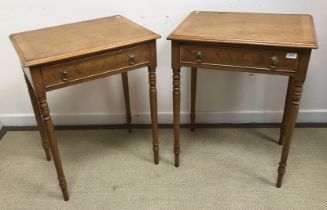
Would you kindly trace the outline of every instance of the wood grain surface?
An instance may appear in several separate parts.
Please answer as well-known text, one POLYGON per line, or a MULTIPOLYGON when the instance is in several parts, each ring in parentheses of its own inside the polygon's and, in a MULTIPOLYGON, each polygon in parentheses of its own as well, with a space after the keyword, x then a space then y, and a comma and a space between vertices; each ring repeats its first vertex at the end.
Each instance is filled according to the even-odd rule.
POLYGON ((10 38, 20 58, 21 62, 24 67, 28 67, 47 63, 79 56, 100 51, 107 50, 128 45, 135 43, 148 41, 156 39, 160 37, 158 34, 152 32, 122 16, 118 15, 116 16, 106 17, 92 20, 69 24, 41 29, 18 33, 10 35, 10 38))
POLYGON ((168 40, 203 41, 221 43, 246 44, 259 45, 292 47, 305 48, 317 48, 318 46, 312 18, 310 15, 280 14, 246 13, 209 12, 198 11, 194 11, 169 35, 168 40))

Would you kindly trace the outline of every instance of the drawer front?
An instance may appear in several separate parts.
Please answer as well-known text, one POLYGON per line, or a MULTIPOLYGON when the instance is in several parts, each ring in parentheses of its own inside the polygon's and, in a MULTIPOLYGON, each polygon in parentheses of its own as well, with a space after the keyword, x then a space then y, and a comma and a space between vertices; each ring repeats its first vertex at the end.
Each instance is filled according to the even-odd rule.
POLYGON ((239 68, 264 70, 273 71, 290 72, 295 72, 297 68, 299 56, 299 53, 295 52, 273 50, 257 49, 248 48, 220 47, 214 47, 186 45, 182 45, 180 49, 180 61, 182 64, 201 65, 209 66, 239 68))
POLYGON ((136 47, 122 50, 101 55, 99 55, 64 63, 51 66, 43 67, 41 70, 45 86, 48 87, 59 85, 94 76, 118 70, 148 63, 149 61, 149 49, 148 45, 143 45, 136 47))

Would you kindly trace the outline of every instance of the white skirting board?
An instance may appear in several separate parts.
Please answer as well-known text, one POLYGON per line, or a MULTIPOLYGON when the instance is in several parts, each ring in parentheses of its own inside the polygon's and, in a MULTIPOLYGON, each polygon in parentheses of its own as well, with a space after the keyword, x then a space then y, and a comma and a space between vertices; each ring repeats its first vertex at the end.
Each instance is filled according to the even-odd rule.
MULTIPOLYGON (((282 111, 239 111, 237 112, 196 112, 196 123, 214 124, 217 123, 277 123, 281 122, 282 116, 282 111)), ((123 124, 126 122, 125 117, 125 113, 93 113, 89 114, 81 113, 79 114, 53 114, 52 117, 54 124, 59 125, 93 125, 116 124, 123 124)), ((33 114, 0 114, 0 120, 4 126, 31 126, 36 124, 35 119, 33 114)), ((327 123, 327 110, 300 110, 297 122, 306 123, 327 123)), ((150 124, 150 113, 132 113, 132 123, 139 124, 150 124)), ((172 124, 173 120, 173 112, 158 112, 158 123, 163 124, 172 124)), ((181 112, 181 123, 189 123, 189 112, 181 112)))

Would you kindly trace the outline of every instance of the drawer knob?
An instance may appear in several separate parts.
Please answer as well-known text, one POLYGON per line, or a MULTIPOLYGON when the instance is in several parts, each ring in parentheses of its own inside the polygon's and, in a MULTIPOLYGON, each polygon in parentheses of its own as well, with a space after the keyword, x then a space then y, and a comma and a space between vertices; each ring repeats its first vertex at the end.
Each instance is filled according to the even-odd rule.
POLYGON ((198 63, 202 63, 203 61, 203 52, 201 51, 197 51, 196 54, 196 62, 198 63))
POLYGON ((135 54, 130 54, 128 57, 128 61, 129 65, 134 65, 135 63, 135 54))
POLYGON ((276 56, 274 56, 270 58, 271 60, 271 64, 270 68, 275 69, 276 69, 279 62, 279 58, 276 56))
POLYGON ((60 72, 61 80, 65 82, 68 81, 69 78, 68 73, 66 70, 61 70, 60 72))

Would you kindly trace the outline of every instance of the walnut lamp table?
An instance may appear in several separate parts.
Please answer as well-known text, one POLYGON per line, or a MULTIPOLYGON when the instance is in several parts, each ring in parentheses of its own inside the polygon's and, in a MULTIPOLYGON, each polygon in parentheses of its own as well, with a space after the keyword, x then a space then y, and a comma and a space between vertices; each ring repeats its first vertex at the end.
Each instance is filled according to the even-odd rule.
POLYGON ((65 25, 19 33, 10 35, 10 38, 19 56, 33 107, 44 150, 48 161, 51 160, 49 149, 50 148, 58 176, 59 184, 62 190, 64 201, 69 199, 67 187, 53 125, 50 114, 46 96, 46 92, 76 84, 120 73, 122 77, 122 81, 126 108, 126 115, 129 131, 131 131, 131 116, 129 98, 128 82, 127 71, 137 69, 143 67, 147 67, 149 73, 151 118, 152 122, 154 161, 157 165, 159 161, 158 156, 157 109, 156 71, 156 40, 160 36, 129 20, 119 15, 108 17, 65 25))
POLYGON ((318 47, 313 21, 311 15, 240 13, 208 12, 199 12, 195 11, 190 14, 167 38, 172 41, 173 96, 174 128, 174 143, 175 167, 179 167, 180 142, 179 138, 180 132, 180 67, 191 67, 191 130, 194 130, 197 68, 215 69, 220 70, 250 72, 277 75, 283 75, 289 78, 279 142, 283 146, 278 171, 277 188, 281 187, 283 175, 284 175, 292 136, 296 122, 303 86, 306 76, 310 58, 311 50, 318 47))

